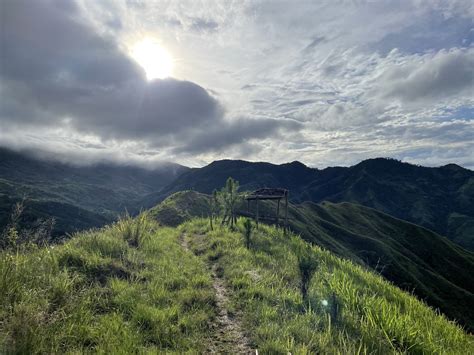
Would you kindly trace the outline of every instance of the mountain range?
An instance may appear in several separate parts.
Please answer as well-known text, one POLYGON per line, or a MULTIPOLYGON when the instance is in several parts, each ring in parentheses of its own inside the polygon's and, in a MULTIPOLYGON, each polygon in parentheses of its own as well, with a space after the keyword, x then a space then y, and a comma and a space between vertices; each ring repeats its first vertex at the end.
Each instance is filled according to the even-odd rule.
MULTIPOLYGON (((309 168, 298 161, 280 165, 232 160, 216 161, 202 168, 190 168, 168 163, 152 169, 103 163, 84 167, 38 159, 29 155, 0 149, 0 227, 6 224, 13 204, 26 197, 26 209, 21 223, 28 224, 40 217, 52 216, 56 218, 55 236, 104 225, 114 220, 126 211, 136 214, 142 209, 150 209, 159 222, 176 226, 192 217, 205 217, 208 213, 208 201, 206 195, 222 187, 229 176, 239 181, 241 191, 249 191, 262 187, 284 187, 290 190, 289 227, 308 242, 318 245, 337 255, 374 270, 401 288, 409 291, 469 329, 474 329, 474 282, 472 278, 474 267, 474 172, 452 164, 436 168, 428 168, 383 158, 366 160, 352 167, 309 168)), ((270 214, 276 209, 270 202, 261 205, 261 215, 270 214)))
POLYGON ((272 164, 230 160, 216 161, 202 168, 188 170, 160 191, 149 195, 141 203, 150 208, 174 192, 188 190, 209 193, 225 184, 226 178, 230 176, 239 181, 242 191, 265 187, 283 187, 290 190, 290 201, 294 203, 309 201, 319 203, 323 201, 338 202, 350 202, 373 208, 398 218, 418 224, 445 236, 467 249, 474 250, 474 172, 454 164, 434 168, 418 166, 391 159, 379 158, 366 160, 351 167, 331 167, 320 170, 308 167, 299 162, 277 165, 272 164))

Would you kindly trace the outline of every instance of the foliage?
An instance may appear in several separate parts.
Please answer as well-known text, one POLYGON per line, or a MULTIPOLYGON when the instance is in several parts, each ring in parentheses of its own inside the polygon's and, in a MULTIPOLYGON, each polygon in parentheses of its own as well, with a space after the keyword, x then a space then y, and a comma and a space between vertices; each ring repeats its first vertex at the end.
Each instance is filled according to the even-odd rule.
POLYGON ((263 162, 249 162, 237 160, 228 160, 218 161, 180 176, 163 190, 166 195, 178 190, 191 189, 204 193, 209 193, 223 185, 229 175, 240 181, 241 191, 248 191, 267 186, 284 187, 290 190, 291 202, 296 203, 307 201, 318 203, 322 201, 341 202, 352 202, 376 209, 402 219, 418 224, 449 238, 466 249, 474 250, 474 171, 452 164, 437 168, 416 166, 391 159, 377 158, 363 161, 351 167, 331 167, 324 169, 313 169, 299 162, 276 165, 263 162))
POLYGON ((238 192, 239 186, 239 182, 235 180, 231 177, 229 177, 226 182, 226 184, 216 195, 219 205, 221 209, 223 218, 221 224, 226 224, 230 225, 230 228, 233 229, 236 222, 236 208, 237 204, 241 201, 242 197, 238 192))
POLYGON ((139 221, 127 218, 108 228, 77 234, 63 245, 32 248, 18 252, 0 251, 0 353, 24 353, 33 354, 56 353, 165 353, 203 352, 209 325, 214 317, 214 297, 210 276, 201 260, 182 249, 178 242, 178 230, 160 227, 150 219, 139 221), (137 229, 137 223, 148 228, 139 227, 140 234, 138 247, 131 246, 129 242, 137 229), (134 224, 126 228, 127 223, 134 224))
POLYGON ((298 261, 298 266, 301 279, 301 291, 303 299, 305 300, 307 299, 307 295, 309 284, 313 275, 317 268, 317 261, 314 254, 311 249, 310 245, 304 244, 299 252, 297 257, 298 261))
POLYGON ((121 235, 123 239, 127 241, 131 246, 137 247, 142 245, 145 237, 146 238, 150 237, 156 226, 151 220, 148 216, 148 212, 143 212, 133 219, 128 213, 128 212, 116 222, 115 226, 121 235))
MULTIPOLYGON (((415 294, 433 307, 439 309, 451 319, 455 319, 470 330, 474 329, 474 274, 464 272, 474 268, 474 255, 433 232, 366 207, 349 203, 341 203, 337 204, 326 202, 318 204, 308 202, 300 205, 289 204, 289 221, 290 229, 299 234, 307 242, 318 245, 340 257, 346 258, 375 271, 398 286, 415 294)), ((208 216, 208 196, 194 191, 187 191, 174 194, 167 199, 163 205, 174 207, 165 210, 170 212, 156 215, 162 224, 167 220, 175 220, 171 215, 176 215, 181 223, 194 217, 208 216)), ((276 207, 274 202, 262 201, 259 206, 262 215, 272 215, 276 207)), ((156 208, 158 210, 162 208, 160 203, 156 208)), ((245 207, 238 205, 238 209, 245 207)))
POLYGON ((218 191, 214 190, 211 197, 209 201, 210 208, 209 208, 210 228, 211 230, 215 229, 213 227, 213 221, 215 217, 219 214, 219 206, 218 191))
POLYGON ((397 288, 374 273, 369 272, 349 261, 338 258, 331 253, 318 247, 310 246, 300 238, 290 233, 286 237, 282 230, 262 225, 253 235, 253 247, 250 252, 239 240, 245 232, 244 220, 240 219, 236 233, 222 227, 209 232, 206 220, 193 220, 182 226, 182 232, 189 236, 188 241, 194 253, 207 262, 215 264, 230 289, 231 312, 241 315, 246 331, 256 349, 263 354, 311 354, 316 353, 329 354, 381 354, 422 353, 451 354, 469 353, 474 351, 473 337, 411 295, 397 288), (308 286, 307 301, 303 299, 301 292, 299 260, 309 260, 316 260, 318 265, 308 286))
POLYGON ((30 224, 30 228, 24 227, 20 224, 25 207, 26 200, 24 199, 13 205, 9 220, 3 229, 0 233, 0 249, 14 249, 20 247, 24 247, 35 243, 36 245, 48 243, 51 239, 52 232, 55 224, 55 219, 50 217, 43 219, 38 219, 33 223, 30 224))
POLYGON ((247 218, 244 221, 245 234, 245 238, 246 244, 247 249, 250 249, 251 241, 251 236, 253 227, 251 219, 247 218))

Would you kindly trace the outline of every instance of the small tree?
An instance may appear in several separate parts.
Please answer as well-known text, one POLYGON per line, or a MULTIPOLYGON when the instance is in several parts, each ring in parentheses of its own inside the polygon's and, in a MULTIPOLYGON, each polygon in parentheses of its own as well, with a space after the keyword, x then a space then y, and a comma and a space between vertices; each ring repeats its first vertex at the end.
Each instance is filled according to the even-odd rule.
POLYGON ((301 291, 303 299, 306 301, 309 284, 313 275, 316 270, 318 266, 317 261, 309 245, 300 250, 298 257, 298 265, 300 273, 301 281, 301 291))
POLYGON ((244 223, 245 233, 246 245, 247 249, 250 249, 251 235, 253 227, 252 224, 251 220, 247 218, 244 223))
POLYGON ((219 201, 218 194, 217 190, 214 190, 210 200, 209 212, 210 224, 210 229, 213 230, 213 222, 214 216, 216 216, 219 212, 219 201))
POLYGON ((226 182, 226 184, 217 195, 217 199, 219 202, 219 204, 223 211, 223 215, 222 224, 230 224, 230 227, 233 229, 236 223, 236 206, 238 202, 241 198, 240 194, 238 193, 239 183, 231 177, 229 177, 226 182))

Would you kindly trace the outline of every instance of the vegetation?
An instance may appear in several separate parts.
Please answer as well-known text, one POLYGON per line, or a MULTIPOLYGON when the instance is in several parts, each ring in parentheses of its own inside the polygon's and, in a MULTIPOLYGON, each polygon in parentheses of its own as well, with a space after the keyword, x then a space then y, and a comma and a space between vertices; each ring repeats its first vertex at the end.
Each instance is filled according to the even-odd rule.
MULTIPOLYGON (((474 274, 464 271, 474 269, 474 255, 451 242, 447 239, 423 228, 392 217, 369 208, 349 203, 337 204, 326 202, 321 204, 307 203, 296 205, 290 204, 289 217, 290 228, 311 244, 318 245, 339 256, 371 269, 403 289, 413 293, 433 307, 439 309, 451 319, 455 319, 470 330, 474 330, 474 274)), ((152 216, 162 224, 169 225, 167 221, 173 221, 172 212, 179 214, 181 223, 194 217, 207 216, 209 196, 193 191, 175 193, 162 204, 166 206, 173 206, 173 209, 163 209, 160 205, 153 209, 152 216)), ((261 215, 274 215, 276 204, 266 201, 260 204, 261 215)), ((242 205, 237 207, 237 211, 244 209, 242 205)))
POLYGON ((230 176, 227 180, 225 185, 220 191, 216 193, 216 197, 218 202, 218 206, 221 210, 222 220, 222 224, 226 224, 230 225, 230 228, 233 229, 236 222, 236 208, 241 199, 241 196, 238 192, 239 187, 239 183, 230 176))
POLYGON ((244 222, 245 234, 246 245, 247 249, 250 249, 251 245, 251 236, 253 228, 253 227, 252 223, 250 219, 246 218, 244 222))
POLYGON ((209 325, 214 315, 214 294, 212 290, 210 276, 201 260, 184 250, 178 243, 178 230, 158 227, 157 223, 143 215, 136 219, 127 218, 107 228, 78 234, 62 245, 43 247, 31 247, 16 251, 5 251, 0 253, 0 353, 26 353, 30 354, 94 352, 105 353, 133 353, 167 351, 184 352, 190 350, 203 351, 209 325))
MULTIPOLYGON (((217 224, 211 232, 207 218, 191 220, 178 228, 161 227, 146 213, 135 219, 127 217, 107 228, 77 234, 62 245, 40 247, 31 245, 14 252, 7 250, 0 253, 0 353, 67 353, 88 352, 111 353, 161 352, 206 352, 219 332, 215 320, 220 307, 225 306, 232 319, 241 321, 252 347, 263 354, 290 353, 434 353, 453 354, 474 352, 472 337, 412 296, 398 289, 378 276, 317 247, 311 246, 296 236, 266 225, 252 232, 252 249, 246 248, 244 220, 238 220, 235 231, 217 224), (216 277, 224 285, 229 302, 223 305, 217 305, 215 289, 216 277), (301 292, 302 269, 308 282, 306 300, 301 292), (333 302, 338 302, 335 315, 333 302)), ((223 351, 232 352, 231 344, 223 342, 223 351)))
POLYGON ((0 232, 0 250, 5 249, 14 249, 31 244, 41 245, 50 242, 53 228, 55 223, 55 219, 51 217, 37 220, 32 224, 30 228, 26 228, 20 225, 23 212, 25 208, 25 200, 22 200, 14 204, 8 221, 4 228, 0 232))
POLYGON ((300 238, 292 234, 285 235, 282 230, 262 225, 260 229, 254 232, 252 249, 246 249, 244 238, 245 228, 242 218, 237 224, 238 230, 234 232, 222 227, 210 232, 205 219, 189 221, 180 227, 195 254, 210 265, 215 265, 230 290, 230 310, 244 321, 244 328, 254 347, 264 354, 346 353, 351 354, 375 353, 380 354, 413 353, 454 354, 474 352, 473 339, 460 328, 409 294, 400 290, 377 275, 317 247, 308 245, 300 238), (301 293, 300 260, 305 260, 305 265, 311 265, 306 302, 301 293), (317 262, 318 268, 308 261, 308 257, 317 262))
POLYGON ((108 164, 98 164, 94 166, 77 166, 56 162, 38 159, 25 154, 14 152, 4 148, 0 148, 0 229, 9 221, 11 206, 27 197, 28 201, 18 225, 22 228, 32 228, 38 219, 55 218, 56 223, 52 232, 52 237, 60 237, 68 233, 95 227, 100 227, 116 220, 119 214, 123 213, 126 209, 134 213, 139 211, 144 199, 150 194, 159 190, 188 169, 176 164, 165 164, 153 170, 129 166, 124 166, 108 164))
POLYGON ((277 165, 266 163, 257 163, 234 160, 216 161, 200 169, 194 169, 180 176, 162 190, 161 194, 168 196, 174 192, 191 189, 203 193, 210 193, 215 189, 224 185, 228 175, 240 181, 241 191, 248 191, 263 187, 284 187, 290 190, 290 197, 293 203, 301 203, 307 201, 318 203, 323 201, 340 202, 350 202, 370 207, 408 221, 421 225, 449 238, 466 249, 474 250, 474 172, 453 164, 437 168, 420 167, 391 159, 378 158, 366 160, 352 167, 330 167, 322 170, 310 168, 299 162, 277 165))
POLYGON ((300 275, 301 279, 301 291, 303 300, 306 301, 310 282, 317 268, 317 261, 313 252, 310 246, 303 244, 301 250, 297 253, 298 265, 300 275))

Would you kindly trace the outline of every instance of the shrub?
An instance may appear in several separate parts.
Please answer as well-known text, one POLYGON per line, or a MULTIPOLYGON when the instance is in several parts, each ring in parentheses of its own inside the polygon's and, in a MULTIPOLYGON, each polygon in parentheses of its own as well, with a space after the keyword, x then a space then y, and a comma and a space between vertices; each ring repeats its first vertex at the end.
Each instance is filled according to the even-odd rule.
POLYGON ((311 278, 316 270, 318 266, 317 261, 309 245, 305 245, 307 246, 301 248, 298 255, 298 266, 301 278, 301 293, 304 300, 308 299, 307 298, 307 293, 309 285, 311 278))
POLYGON ((251 237, 252 230, 253 228, 251 220, 247 218, 244 223, 245 232, 245 236, 246 244, 247 249, 250 249, 251 237))

